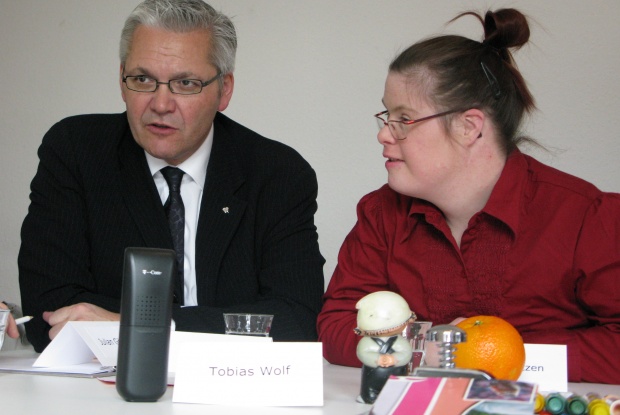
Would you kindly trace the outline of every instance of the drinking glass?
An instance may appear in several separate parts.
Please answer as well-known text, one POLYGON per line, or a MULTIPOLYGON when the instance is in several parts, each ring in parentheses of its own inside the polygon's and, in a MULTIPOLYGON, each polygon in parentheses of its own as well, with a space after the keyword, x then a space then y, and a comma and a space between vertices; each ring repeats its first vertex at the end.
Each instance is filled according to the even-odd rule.
POLYGON ((415 368, 424 365, 425 349, 425 338, 426 332, 432 327, 432 322, 424 321, 415 321, 409 323, 403 330, 402 334, 410 343, 413 349, 412 358, 408 366, 408 373, 411 374, 415 368))
POLYGON ((225 334, 236 335, 248 335, 268 337, 271 327, 274 315, 240 313, 224 313, 225 329, 225 334))

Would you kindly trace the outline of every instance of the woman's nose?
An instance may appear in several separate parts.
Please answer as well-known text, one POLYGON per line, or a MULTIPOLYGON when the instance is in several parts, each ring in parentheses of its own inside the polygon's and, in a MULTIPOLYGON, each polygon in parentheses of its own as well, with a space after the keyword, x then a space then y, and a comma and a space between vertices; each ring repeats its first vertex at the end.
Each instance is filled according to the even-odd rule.
POLYGON ((384 124, 379 130, 377 134, 377 138, 379 143, 383 145, 388 144, 392 144, 396 141, 393 136, 388 125, 384 124))

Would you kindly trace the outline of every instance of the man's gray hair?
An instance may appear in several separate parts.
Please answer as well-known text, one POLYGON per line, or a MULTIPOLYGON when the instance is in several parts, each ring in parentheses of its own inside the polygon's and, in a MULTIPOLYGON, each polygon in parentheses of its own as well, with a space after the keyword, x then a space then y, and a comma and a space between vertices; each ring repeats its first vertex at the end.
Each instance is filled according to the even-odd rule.
POLYGON ((207 29, 211 35, 211 45, 205 45, 205 47, 211 46, 209 61, 223 74, 233 73, 234 69, 237 44, 236 32, 233 23, 229 18, 201 0, 146 0, 135 8, 126 21, 121 34, 120 47, 119 52, 121 65, 125 65, 131 46, 132 39, 136 28, 140 25, 158 28, 179 33, 184 33, 200 29, 207 29))

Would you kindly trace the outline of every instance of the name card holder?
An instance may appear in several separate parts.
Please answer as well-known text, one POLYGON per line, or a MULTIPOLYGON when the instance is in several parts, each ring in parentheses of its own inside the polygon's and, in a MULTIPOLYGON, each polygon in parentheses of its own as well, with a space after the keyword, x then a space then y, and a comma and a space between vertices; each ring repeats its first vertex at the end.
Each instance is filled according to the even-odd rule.
POLYGON ((79 321, 69 321, 46 348, 35 362, 33 367, 56 367, 80 364, 90 362, 96 357, 103 366, 111 367, 116 365, 118 348, 119 322, 79 321))

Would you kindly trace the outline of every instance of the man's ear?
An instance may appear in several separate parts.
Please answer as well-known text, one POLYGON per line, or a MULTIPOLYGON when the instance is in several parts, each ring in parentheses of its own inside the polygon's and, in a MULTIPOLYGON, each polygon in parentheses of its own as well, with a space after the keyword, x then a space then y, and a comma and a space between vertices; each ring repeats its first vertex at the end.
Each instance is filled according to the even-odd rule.
POLYGON ((125 88, 123 86, 123 74, 124 68, 122 64, 120 65, 119 76, 119 84, 123 101, 126 102, 125 92, 125 88))
POLYGON ((224 111, 227 107, 232 97, 233 92, 234 88, 234 76, 232 73, 224 74, 222 81, 222 85, 220 93, 220 102, 218 107, 218 111, 224 111))

